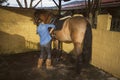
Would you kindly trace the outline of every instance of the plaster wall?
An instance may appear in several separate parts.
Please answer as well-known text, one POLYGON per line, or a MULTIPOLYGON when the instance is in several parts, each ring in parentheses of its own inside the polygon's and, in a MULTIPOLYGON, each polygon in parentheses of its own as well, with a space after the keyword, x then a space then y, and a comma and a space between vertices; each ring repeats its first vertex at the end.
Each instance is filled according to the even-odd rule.
POLYGON ((34 11, 35 10, 29 9, 12 8, 0 7, 0 17, 1 15, 0 20, 0 54, 3 54, 18 53, 34 50, 38 50, 39 48, 38 43, 39 45, 39 38, 37 34, 36 36, 36 25, 34 25, 32 19, 34 11))
POLYGON ((120 32, 110 31, 111 19, 112 19, 111 15, 107 14, 101 14, 103 15, 99 15, 98 18, 97 29, 93 29, 92 32, 93 30, 93 37, 92 52, 92 64, 99 68, 104 70, 120 78, 120 69, 119 71, 120 65, 120 32))

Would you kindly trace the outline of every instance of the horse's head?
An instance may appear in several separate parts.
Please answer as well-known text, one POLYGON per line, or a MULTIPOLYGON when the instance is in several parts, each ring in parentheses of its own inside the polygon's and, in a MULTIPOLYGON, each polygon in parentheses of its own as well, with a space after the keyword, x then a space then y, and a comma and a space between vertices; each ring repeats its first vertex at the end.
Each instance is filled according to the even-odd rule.
POLYGON ((52 12, 44 10, 36 10, 36 12, 34 14, 34 23, 37 25, 43 21, 45 24, 46 22, 46 24, 51 22, 51 20, 54 16, 54 14, 52 12))

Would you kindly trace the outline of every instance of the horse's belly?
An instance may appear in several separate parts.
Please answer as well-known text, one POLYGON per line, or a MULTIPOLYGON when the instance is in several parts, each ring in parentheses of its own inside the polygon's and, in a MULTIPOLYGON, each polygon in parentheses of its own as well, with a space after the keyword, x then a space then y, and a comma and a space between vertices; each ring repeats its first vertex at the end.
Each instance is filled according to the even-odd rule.
POLYGON ((65 43, 72 43, 72 41, 62 41, 65 43))
POLYGON ((56 37, 57 39, 63 42, 70 43, 72 42, 71 38, 64 37, 60 36, 61 37, 56 37))
POLYGON ((64 37, 62 38, 58 38, 58 40, 59 40, 66 43, 71 43, 73 41, 71 39, 64 37))
POLYGON ((70 36, 71 35, 68 35, 63 32, 56 32, 56 37, 55 35, 56 39, 57 39, 63 42, 72 42, 72 40, 70 36))

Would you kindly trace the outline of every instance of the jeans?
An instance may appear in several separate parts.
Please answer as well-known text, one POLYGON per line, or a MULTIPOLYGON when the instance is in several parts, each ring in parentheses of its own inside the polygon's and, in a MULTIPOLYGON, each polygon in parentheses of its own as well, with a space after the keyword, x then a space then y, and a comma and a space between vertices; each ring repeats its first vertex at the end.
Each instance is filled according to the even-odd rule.
POLYGON ((45 53, 47 53, 47 59, 51 59, 51 41, 49 42, 45 45, 40 45, 40 52, 41 50, 40 58, 43 59, 45 53))

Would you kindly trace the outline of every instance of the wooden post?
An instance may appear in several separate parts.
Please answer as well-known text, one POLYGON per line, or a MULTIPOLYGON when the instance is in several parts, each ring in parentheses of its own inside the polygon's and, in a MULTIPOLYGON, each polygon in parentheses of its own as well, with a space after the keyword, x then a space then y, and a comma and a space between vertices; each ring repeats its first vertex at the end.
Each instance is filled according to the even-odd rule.
POLYGON ((59 0, 59 17, 61 14, 61 0, 59 0))

